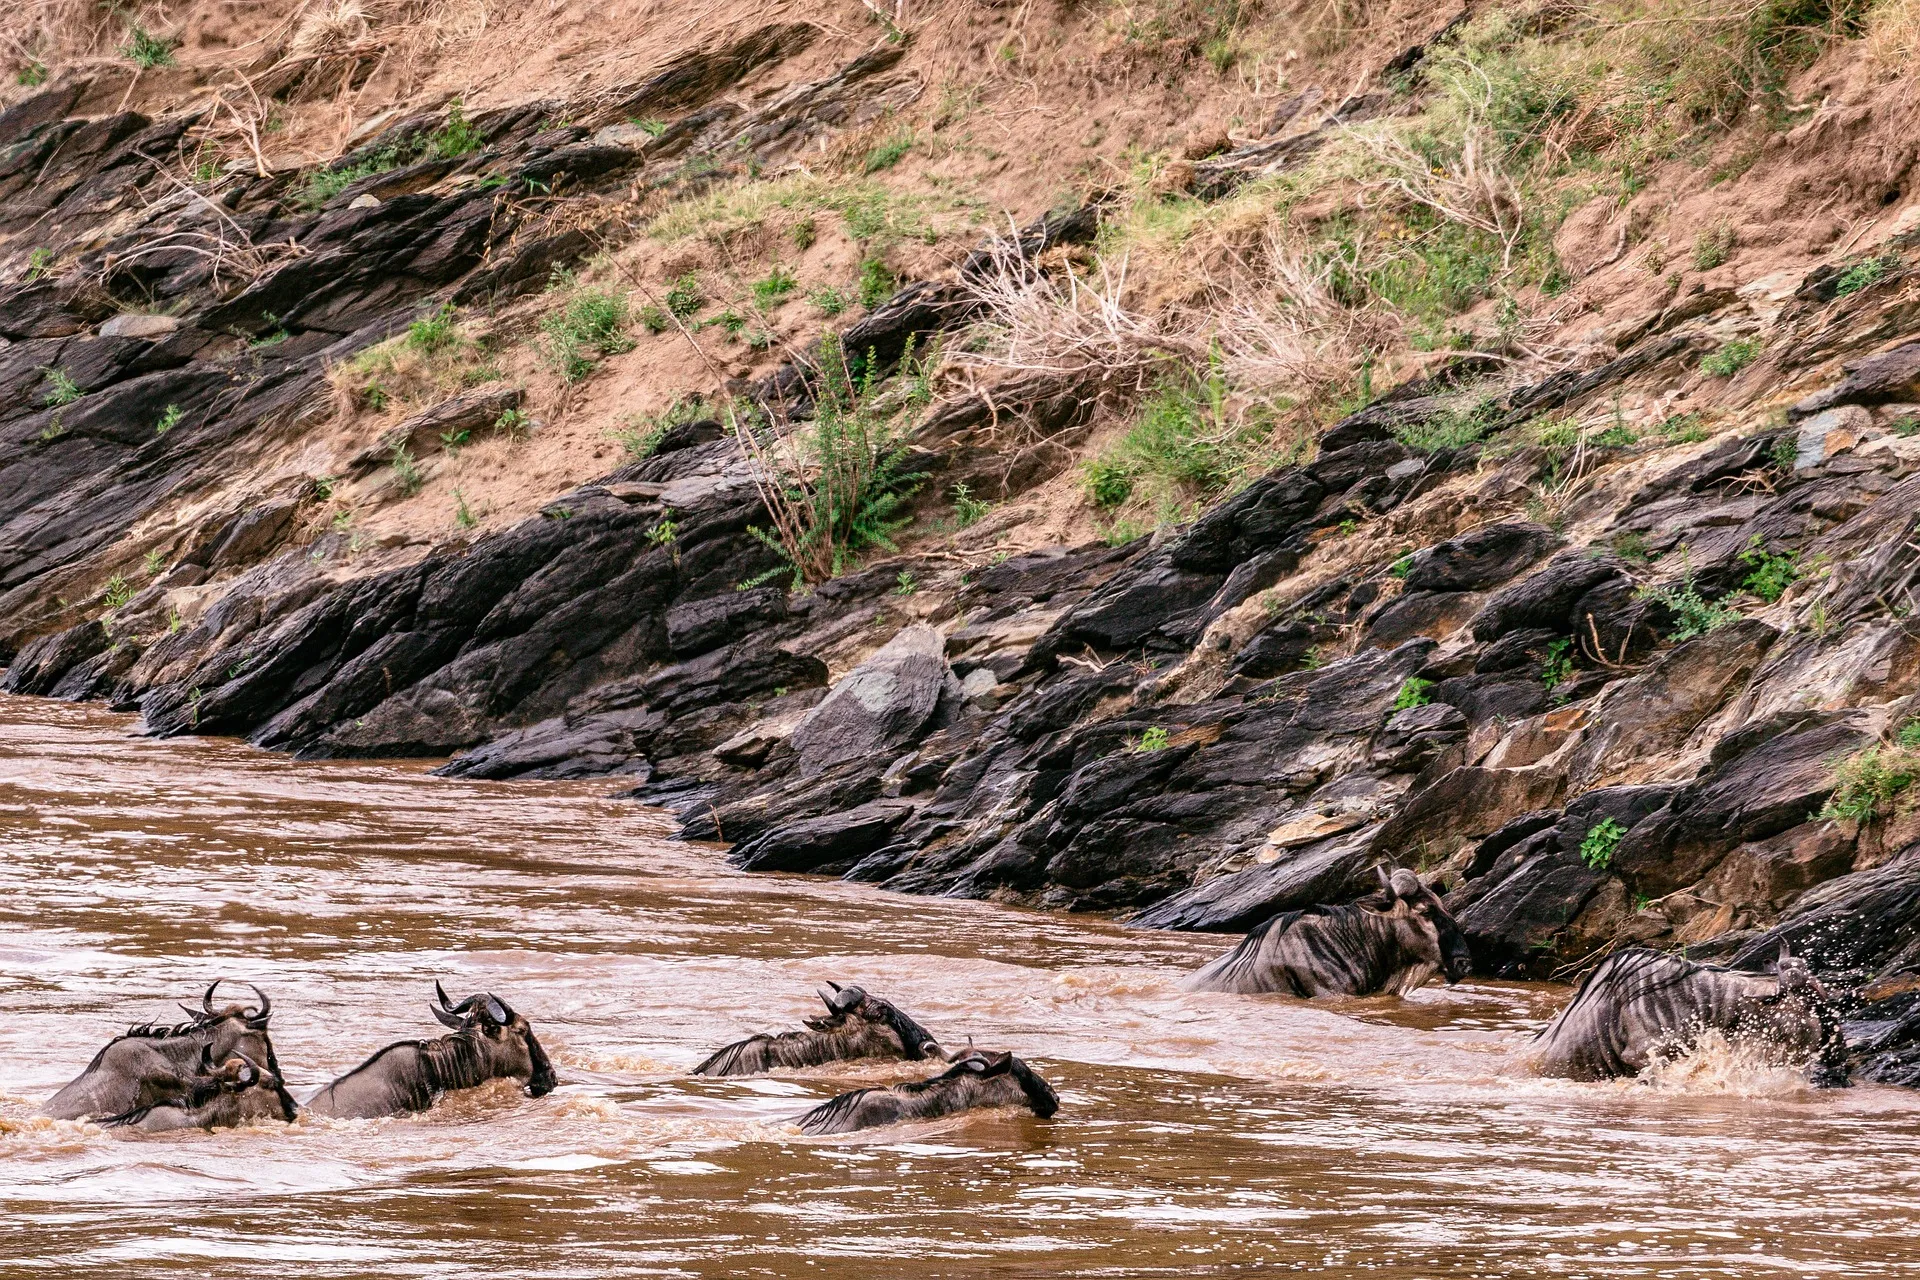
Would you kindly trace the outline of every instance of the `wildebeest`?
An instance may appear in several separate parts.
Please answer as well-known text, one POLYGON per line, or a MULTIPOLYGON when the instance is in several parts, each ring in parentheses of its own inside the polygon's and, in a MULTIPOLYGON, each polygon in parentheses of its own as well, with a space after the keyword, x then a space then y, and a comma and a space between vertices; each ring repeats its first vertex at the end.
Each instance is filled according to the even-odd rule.
POLYGON ((1582 983, 1571 1002, 1537 1037, 1536 1067, 1542 1074, 1589 1080, 1637 1074, 1656 1057, 1685 1051, 1710 1029, 1749 1046, 1778 1065, 1810 1066, 1812 1083, 1826 1088, 1848 1083, 1845 1037, 1828 992, 1783 944, 1773 975, 1746 973, 1637 947, 1610 954, 1582 983))
POLYGON ((182 1004, 190 1021, 170 1026, 147 1024, 133 1026, 98 1052, 83 1072, 40 1108, 43 1114, 62 1119, 117 1116, 159 1105, 189 1089, 206 1054, 218 1063, 239 1056, 263 1065, 277 1080, 281 1075, 268 1033, 271 1003, 257 987, 252 988, 259 1002, 255 1008, 234 1004, 215 1010, 212 1002, 219 978, 205 990, 200 1010, 182 1004))
POLYGON ((796 1119, 803 1133, 827 1136, 909 1120, 931 1119, 975 1108, 1025 1105, 1038 1117, 1048 1119, 1058 1110, 1058 1100, 1051 1087, 1022 1060, 1008 1052, 970 1050, 956 1057, 947 1072, 926 1080, 858 1090, 835 1097, 796 1119))
POLYGON ((830 982, 832 993, 819 993, 828 1010, 828 1016, 804 1020, 809 1030, 757 1035, 721 1048, 693 1069, 694 1075, 735 1076, 863 1058, 896 1058, 914 1061, 943 1057, 935 1038, 892 1004, 853 985, 843 987, 830 982))
POLYGON ((1410 870, 1379 871, 1380 891, 1347 905, 1313 907, 1280 913, 1253 929, 1234 950, 1206 965, 1187 982, 1190 990, 1244 993, 1281 992, 1305 998, 1327 995, 1407 994, 1439 972, 1449 985, 1469 975, 1472 963, 1462 931, 1434 893, 1410 870))
POLYGON ((475 994, 454 1006, 436 981, 437 1006, 429 1005, 436 1019, 454 1030, 436 1039, 400 1041, 383 1048, 358 1067, 324 1086, 306 1105, 316 1114, 336 1118, 370 1118, 427 1110, 446 1091, 476 1087, 493 1079, 525 1079, 527 1095, 538 1098, 550 1092, 557 1083, 553 1068, 526 1019, 491 993, 475 994))
POLYGON ((296 1106, 276 1073, 237 1053, 216 1066, 209 1054, 204 1054, 198 1071, 181 1093, 154 1106, 144 1107, 100 1121, 104 1127, 134 1129, 148 1132, 235 1127, 253 1121, 291 1122, 295 1117, 296 1106))

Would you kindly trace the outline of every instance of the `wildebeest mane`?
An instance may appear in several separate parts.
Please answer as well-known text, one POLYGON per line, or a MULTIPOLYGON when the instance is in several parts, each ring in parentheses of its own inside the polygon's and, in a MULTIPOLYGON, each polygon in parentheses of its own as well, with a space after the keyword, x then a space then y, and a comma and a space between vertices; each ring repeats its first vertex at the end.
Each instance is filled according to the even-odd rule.
MULTIPOLYGON (((866 1088, 842 1094, 807 1112, 795 1122, 806 1132, 835 1132, 840 1123, 852 1114, 869 1095, 888 1092, 880 1088, 866 1088)), ((943 1076, 929 1080, 895 1086, 894 1092, 924 1092, 936 1082, 947 1077, 943 1076)))

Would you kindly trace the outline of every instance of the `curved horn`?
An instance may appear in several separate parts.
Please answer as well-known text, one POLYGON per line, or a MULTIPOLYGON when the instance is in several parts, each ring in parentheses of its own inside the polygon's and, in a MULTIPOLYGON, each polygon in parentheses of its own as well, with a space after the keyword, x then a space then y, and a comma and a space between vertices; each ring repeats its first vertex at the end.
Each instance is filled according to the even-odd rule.
POLYGON ((468 1024, 466 1019, 451 1011, 430 1005, 430 1010, 435 1018, 444 1025, 456 1031, 465 1029, 468 1024))
POLYGON ((203 1009, 206 1015, 210 1017, 214 1014, 211 1002, 214 993, 221 979, 217 977, 209 986, 203 995, 203 1009))
POLYGON ((1776 964, 1777 965, 1782 964, 1792 959, 1790 948, 1788 941, 1782 938, 1776 964))
POLYGON ((249 981, 248 985, 259 1001, 258 1009, 247 1021, 263 1028, 271 1015, 271 1005, 270 1000, 258 986, 249 981))
POLYGON ((436 980, 434 984, 435 992, 441 1008, 450 1010, 454 1008, 440 981, 436 980))
POLYGON ((1374 869, 1379 883, 1380 891, 1390 898, 1395 896, 1394 886, 1384 864, 1376 864, 1374 869))

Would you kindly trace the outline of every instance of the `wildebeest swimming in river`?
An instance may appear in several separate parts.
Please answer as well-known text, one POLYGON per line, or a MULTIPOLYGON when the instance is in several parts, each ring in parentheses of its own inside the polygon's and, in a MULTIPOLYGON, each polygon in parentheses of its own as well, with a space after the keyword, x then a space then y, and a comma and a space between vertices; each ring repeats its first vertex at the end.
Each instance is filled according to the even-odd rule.
POLYGON ((1848 1072, 1844 1034, 1827 991, 1783 944, 1773 975, 1744 973, 1642 948, 1625 949, 1609 956, 1582 983, 1569 1005, 1539 1034, 1536 1067, 1542 1074, 1588 1080, 1637 1074, 1657 1055, 1689 1049, 1709 1029, 1755 1048, 1763 1056, 1782 1065, 1810 1065, 1812 1082, 1823 1087, 1846 1085, 1848 1072))
POLYGON ((1189 990, 1247 993, 1282 992, 1301 997, 1332 995, 1407 994, 1439 972, 1449 985, 1469 975, 1472 963, 1462 931, 1434 893, 1410 870, 1380 871, 1380 891, 1347 905, 1314 907, 1278 914, 1252 930, 1234 950, 1206 965, 1189 980, 1189 990))
POLYGON ((255 1008, 234 1004, 215 1010, 212 1002, 219 978, 205 990, 200 1010, 182 1004, 190 1020, 173 1026, 138 1025, 108 1043, 77 1077, 40 1108, 45 1115, 63 1119, 118 1116, 163 1104, 189 1090, 205 1056, 222 1063, 238 1055, 259 1064, 277 1080, 281 1075, 268 1034, 271 1002, 256 986, 252 988, 259 1002, 255 1008))
POLYGON ((254 1121, 292 1122, 295 1117, 295 1104, 276 1073, 237 1053, 216 1066, 209 1054, 203 1052, 202 1062, 185 1089, 155 1106, 144 1107, 100 1121, 104 1127, 133 1129, 149 1132, 236 1127, 254 1121))
POLYGON ((935 1038, 889 1002, 871 995, 858 986, 829 983, 833 994, 819 993, 828 1010, 828 1016, 804 1020, 810 1030, 756 1035, 720 1049, 693 1069, 694 1075, 733 1076, 817 1065, 829 1062, 865 1058, 897 1058, 915 1061, 943 1056, 935 1038))
POLYGON ((910 1120, 932 1119, 971 1109, 1004 1106, 1024 1106, 1044 1120, 1057 1112, 1058 1100, 1052 1088, 1023 1061, 1010 1053, 970 1050, 957 1056, 946 1073, 926 1080, 852 1091, 834 1098, 798 1118, 796 1122, 807 1135, 831 1135, 910 1120))
POLYGON ((438 1039, 400 1041, 381 1049, 360 1066, 323 1087, 306 1105, 317 1115, 340 1118, 369 1118, 427 1110, 446 1091, 475 1087, 495 1078, 525 1079, 527 1095, 536 1098, 549 1093, 557 1084, 553 1068, 526 1019, 490 993, 473 995, 454 1006, 438 983, 434 984, 439 1005, 430 1007, 436 1019, 454 1030, 438 1039))

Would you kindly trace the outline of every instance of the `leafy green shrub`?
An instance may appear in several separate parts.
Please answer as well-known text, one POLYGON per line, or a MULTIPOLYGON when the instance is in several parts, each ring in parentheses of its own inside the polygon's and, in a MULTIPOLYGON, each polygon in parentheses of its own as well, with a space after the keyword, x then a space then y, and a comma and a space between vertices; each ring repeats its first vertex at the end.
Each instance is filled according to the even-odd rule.
POLYGON ((809 292, 807 296, 808 301, 827 316, 836 316, 844 312, 849 304, 849 299, 845 292, 832 286, 822 286, 809 292))
MULTIPOLYGON (((909 469, 911 449, 899 402, 882 398, 874 361, 869 357, 857 378, 837 334, 823 337, 817 362, 819 379, 812 430, 783 443, 753 417, 737 418, 741 439, 765 477, 761 488, 774 519, 774 529, 750 528, 752 534, 781 557, 784 565, 754 581, 790 574, 794 584, 825 581, 844 572, 869 548, 895 549, 891 535, 910 521, 900 511, 928 476, 909 469)), ((902 372, 910 378, 916 362, 910 346, 901 359, 902 372)))
POLYGON ((1405 579, 1412 568, 1415 556, 1415 552, 1408 552, 1393 562, 1388 571, 1391 576, 1398 579, 1405 579))
POLYGON ((631 350, 635 344, 626 332, 629 321, 627 301, 623 295, 570 283, 568 296, 560 309, 545 317, 540 325, 546 337, 546 358, 568 383, 580 381, 593 369, 600 357, 631 350))
POLYGON ((1432 701, 1428 691, 1434 682, 1417 677, 1409 677, 1398 690, 1392 709, 1398 711, 1427 705, 1432 701))
POLYGON ((635 125, 651 138, 658 138, 666 132, 668 125, 663 121, 652 118, 641 119, 635 118, 630 118, 629 122, 635 125))
POLYGON ((1674 615, 1675 626, 1669 638, 1677 642, 1682 642, 1732 623, 1740 618, 1738 611, 1721 602, 1709 602, 1697 590, 1692 575, 1688 573, 1678 586, 1649 586, 1641 588, 1636 594, 1640 597, 1666 606, 1674 615))
POLYGON ((1906 747, 1875 744, 1832 766, 1835 790, 1816 816, 1823 819, 1845 819, 1863 823, 1893 812, 1902 795, 1920 778, 1920 753, 1906 747))
POLYGON ((317 210, 346 188, 363 178, 391 171, 411 162, 415 157, 413 147, 399 143, 389 143, 378 151, 351 165, 323 167, 310 172, 295 198, 296 204, 309 211, 317 210))
POLYGON ((1724 344, 1720 349, 1705 356, 1700 363, 1701 370, 1709 375, 1719 377, 1731 376, 1752 363, 1760 355, 1761 345, 1756 339, 1740 339, 1724 344))
POLYGON ((183 419, 184 411, 176 404, 168 404, 155 425, 155 436, 164 436, 183 419))
POLYGON ((1899 262, 1898 254, 1888 253, 1865 259, 1853 264, 1841 273, 1835 285, 1835 297, 1844 297, 1866 289, 1880 282, 1899 262))
POLYGON ((1146 728, 1132 748, 1138 753, 1150 753, 1165 749, 1169 744, 1169 733, 1165 727, 1156 725, 1146 728))
POLYGON ((107 609, 116 610, 127 604, 134 597, 135 589, 121 574, 115 573, 105 583, 101 598, 107 609))
POLYGON ((144 71, 174 65, 173 51, 177 43, 174 39, 156 37, 136 22, 128 26, 128 41, 118 51, 144 71))
POLYGON ((459 528, 466 529, 471 529, 477 526, 479 519, 471 509, 461 490, 456 488, 452 493, 456 501, 455 520, 459 528))
POLYGON ((23 283, 31 284, 50 272, 56 257, 53 250, 45 247, 37 247, 28 254, 28 264, 23 283))
POLYGON ((910 596, 916 593, 919 585, 915 576, 911 571, 902 569, 896 576, 896 585, 892 593, 901 596, 910 596))
POLYGON ((712 409, 702 395, 677 397, 662 411, 649 415, 633 415, 626 419, 622 429, 610 433, 632 460, 639 460, 652 456, 662 439, 674 428, 712 416, 712 409))
POLYGON ((1602 818, 1599 822, 1589 827, 1580 845, 1579 851, 1581 858, 1592 871, 1607 871, 1614 854, 1627 832, 1625 827, 1612 818, 1602 818))
POLYGON ((1899 727, 1895 735, 1896 744, 1904 748, 1920 748, 1920 716, 1907 721, 1899 727))
POLYGON ((1778 601, 1789 586, 1801 576, 1797 550, 1770 555, 1764 548, 1760 535, 1755 534, 1740 555, 1742 561, 1753 568, 1741 587, 1769 604, 1778 601))
POLYGON ((30 57, 16 74, 16 82, 23 87, 37 87, 45 83, 48 77, 47 66, 41 61, 30 57))

